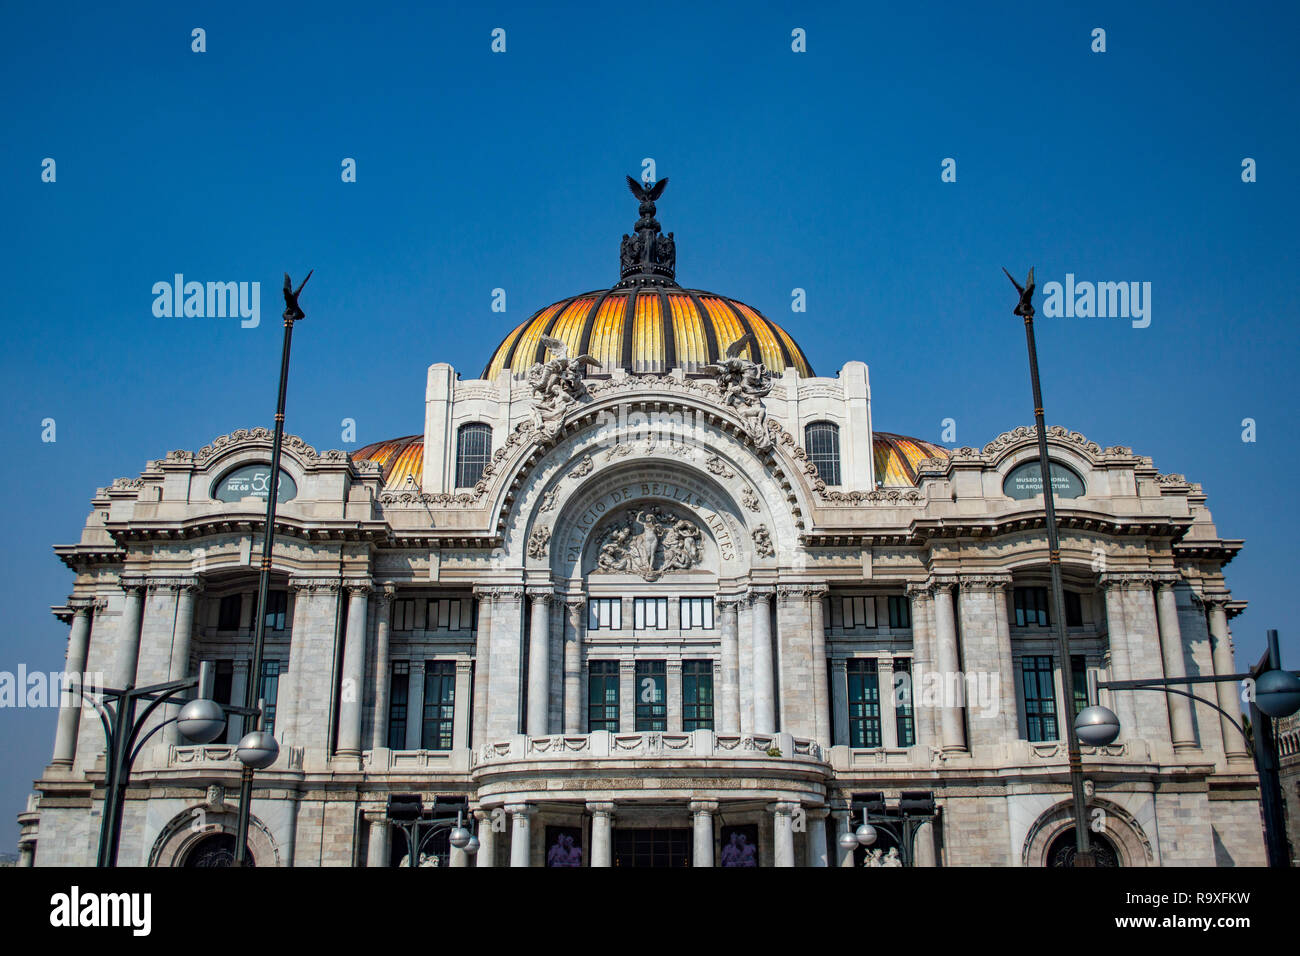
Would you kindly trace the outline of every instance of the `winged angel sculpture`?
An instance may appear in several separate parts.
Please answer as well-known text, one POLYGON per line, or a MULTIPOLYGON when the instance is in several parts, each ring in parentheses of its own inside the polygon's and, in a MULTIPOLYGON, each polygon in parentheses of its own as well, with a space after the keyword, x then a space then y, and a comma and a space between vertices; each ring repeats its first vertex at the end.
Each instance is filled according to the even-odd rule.
POLYGON ((580 402, 586 391, 583 379, 586 367, 600 364, 588 353, 570 359, 568 347, 562 340, 549 336, 542 336, 539 341, 550 357, 547 361, 535 364, 528 370, 527 377, 534 394, 534 425, 541 430, 557 428, 567 412, 580 402))
POLYGON ((730 345, 718 363, 705 366, 703 370, 717 378, 723 403, 732 408, 740 418, 748 435, 760 449, 769 447, 773 440, 766 427, 766 412, 761 400, 771 393, 773 386, 771 373, 763 364, 740 357, 747 347, 757 341, 751 332, 730 345))

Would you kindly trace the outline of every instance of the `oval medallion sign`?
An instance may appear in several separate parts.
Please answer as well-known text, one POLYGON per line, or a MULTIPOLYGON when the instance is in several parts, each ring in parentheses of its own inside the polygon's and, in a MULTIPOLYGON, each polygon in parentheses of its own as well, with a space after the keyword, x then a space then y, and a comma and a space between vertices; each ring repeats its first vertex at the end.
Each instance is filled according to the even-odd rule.
MULTIPOLYGON (((1037 458, 1019 465, 1009 472, 1004 481, 1003 491, 1006 496, 1019 500, 1025 500, 1042 495, 1042 480, 1040 463, 1037 458)), ((1076 498, 1085 495, 1085 486, 1080 476, 1071 469, 1054 461, 1049 462, 1053 491, 1058 498, 1076 498)))
MULTIPOLYGON (((219 501, 236 502, 248 497, 266 498, 268 494, 270 467, 267 463, 244 466, 228 472, 216 481, 212 490, 212 497, 219 501)), ((290 475, 281 468, 277 494, 277 502, 289 501, 296 497, 296 484, 290 475)))

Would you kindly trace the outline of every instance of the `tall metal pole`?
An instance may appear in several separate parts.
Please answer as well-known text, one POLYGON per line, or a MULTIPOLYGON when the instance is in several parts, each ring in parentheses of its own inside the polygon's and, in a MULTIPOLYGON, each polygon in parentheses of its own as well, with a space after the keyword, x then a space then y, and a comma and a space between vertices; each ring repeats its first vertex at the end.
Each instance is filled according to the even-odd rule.
POLYGON ((1057 725, 1064 724, 1065 728, 1076 837, 1075 867, 1091 867, 1095 865, 1089 838, 1080 746, 1072 715, 1073 687, 1072 663, 1065 624, 1065 613, 1060 565, 1060 554, 1046 434, 1045 420, 1033 324, 1035 312, 1032 301, 1035 284, 1031 266, 1026 287, 1022 287, 1012 278, 1013 283, 1021 293, 1020 301, 1012 313, 1024 318, 1033 397, 1039 459, 1044 502, 1046 534, 1049 548, 1049 565, 1053 603, 1053 624, 1061 665, 1066 713, 1057 725))
MULTIPOLYGON (((298 306, 298 296, 311 276, 311 271, 294 292, 289 277, 285 275, 284 293, 286 304, 284 314, 284 331, 270 470, 267 488, 267 510, 259 575, 258 595, 255 613, 253 653, 245 701, 245 707, 256 708, 261 695, 261 672, 263 664, 265 637, 265 618, 274 543, 274 529, 279 487, 280 467, 292 332, 294 322, 306 316, 298 306)), ((247 865, 246 845, 249 823, 254 769, 245 764, 241 776, 235 843, 234 866, 247 865)), ((261 714, 253 729, 261 729, 261 714)))

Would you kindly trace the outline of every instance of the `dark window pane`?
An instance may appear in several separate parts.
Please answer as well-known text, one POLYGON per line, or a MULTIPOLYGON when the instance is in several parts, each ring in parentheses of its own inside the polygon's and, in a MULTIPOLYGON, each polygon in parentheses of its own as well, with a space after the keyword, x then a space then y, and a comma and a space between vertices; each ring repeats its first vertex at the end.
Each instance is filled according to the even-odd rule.
POLYGON ((425 750, 451 750, 453 743, 453 730, 455 675, 455 661, 428 661, 425 668, 425 692, 421 747, 425 750))
POLYGON ((1073 692, 1072 697, 1073 701, 1073 716, 1077 716, 1079 712, 1087 707, 1087 684, 1086 657, 1082 655, 1071 655, 1071 663, 1073 692))
POLYGON ((409 663, 405 661, 395 661, 392 666, 392 676, 390 688, 390 704, 388 726, 388 748, 395 750, 405 750, 409 694, 409 663))
POLYGON ((816 422, 808 425, 805 432, 805 443, 809 458, 817 468, 822 480, 829 486, 841 485, 840 468, 840 453, 838 435, 838 426, 829 422, 816 422))
POLYGON ((877 663, 874 658, 854 658, 847 661, 848 692, 849 746, 863 748, 875 748, 882 746, 880 716, 880 693, 877 663))
POLYGON ((899 747, 912 747, 915 743, 915 730, 913 712, 913 696, 910 669, 910 658, 894 658, 894 687, 893 691, 899 747))
POLYGON ((635 728, 637 732, 666 730, 666 661, 637 661, 636 666, 636 693, 635 728))
POLYGON ((279 679, 282 672, 281 662, 277 660, 264 660, 262 678, 260 690, 260 697, 264 702, 264 717, 262 729, 274 735, 274 730, 279 679))
POLYGON ((588 731, 604 730, 617 733, 619 727, 619 661, 591 661, 589 665, 588 731))
POLYGON ((284 630, 286 622, 287 598, 287 591, 268 591, 265 615, 265 628, 271 630, 284 630))
POLYGON ((1057 740, 1058 736, 1054 689, 1053 659, 1050 655, 1028 656, 1022 659, 1022 683, 1025 702, 1026 726, 1028 740, 1035 742, 1057 740))
POLYGON ((713 710, 713 662, 708 660, 688 660, 683 662, 683 730, 687 732, 702 729, 712 729, 714 725, 713 710))
POLYGON ((1064 594, 1065 613, 1067 626, 1083 626, 1081 596, 1076 592, 1066 590, 1064 594))
POLYGON ((458 431, 457 450, 456 487, 471 487, 477 483, 490 460, 491 450, 491 427, 481 423, 462 425, 458 431))
POLYGON ((218 630, 229 631, 238 630, 240 622, 242 595, 235 594, 225 596, 220 599, 218 618, 218 630))

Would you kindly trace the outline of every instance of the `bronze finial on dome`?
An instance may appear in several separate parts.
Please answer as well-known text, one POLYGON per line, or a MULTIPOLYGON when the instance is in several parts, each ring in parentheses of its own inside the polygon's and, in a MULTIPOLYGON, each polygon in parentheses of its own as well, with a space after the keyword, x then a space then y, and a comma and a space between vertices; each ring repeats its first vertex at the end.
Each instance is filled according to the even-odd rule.
POLYGON ((631 176, 626 176, 629 189, 639 201, 639 218, 635 225, 635 235, 623 235, 620 251, 620 273, 622 281, 615 288, 650 285, 675 286, 675 242, 673 233, 662 234, 660 225, 655 218, 656 210, 655 202, 663 193, 668 182, 666 177, 650 185, 645 185, 631 176))

